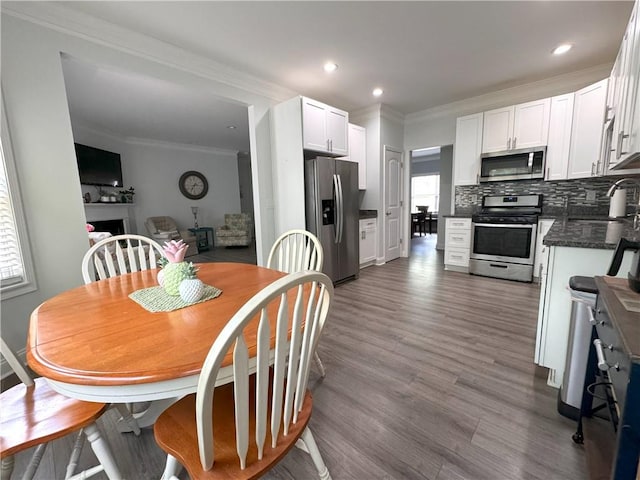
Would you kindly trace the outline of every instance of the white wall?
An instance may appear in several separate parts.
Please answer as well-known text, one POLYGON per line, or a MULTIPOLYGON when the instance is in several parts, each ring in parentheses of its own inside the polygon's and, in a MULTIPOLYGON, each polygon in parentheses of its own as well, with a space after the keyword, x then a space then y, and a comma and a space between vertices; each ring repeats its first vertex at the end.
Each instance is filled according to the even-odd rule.
POLYGON ((199 206, 198 217, 199 226, 215 227, 224 224, 224 213, 241 213, 236 153, 232 152, 224 153, 202 148, 189 148, 167 144, 135 143, 128 145, 127 158, 127 184, 131 183, 136 189, 135 212, 138 233, 147 234, 144 222, 147 217, 168 215, 175 219, 180 229, 192 228, 194 224, 191 206, 199 206), (190 200, 181 194, 178 187, 178 179, 187 170, 195 170, 201 172, 207 179, 209 186, 208 194, 200 200, 190 200))
MULTIPOLYGON (((271 87, 265 82, 252 82, 244 77, 234 82, 232 74, 207 60, 176 48, 113 26, 102 29, 100 21, 88 21, 55 14, 56 5, 27 2, 2 5, 1 55, 2 61, 2 85, 31 245, 38 288, 35 292, 2 301, 2 334, 16 351, 23 351, 30 314, 38 304, 60 292, 81 284, 80 263, 88 244, 84 226, 85 217, 75 158, 71 125, 67 103, 60 56, 64 52, 89 62, 127 70, 196 88, 249 106, 252 170, 256 199, 257 244, 259 263, 264 259, 273 241, 273 201, 268 108, 293 94, 289 91, 273 89, 273 97, 267 97, 271 87), (50 29, 23 19, 38 15, 57 25, 56 29, 50 29), (69 25, 81 31, 81 37, 66 29, 69 25)), ((125 181, 143 195, 145 190, 137 172, 131 172, 131 178, 125 181)), ((179 163, 174 175, 188 165, 197 165, 201 160, 189 155, 186 164, 179 163)), ((207 221, 216 222, 217 213, 211 213, 207 221)), ((175 208, 177 212, 188 209, 189 203, 175 208)), ((218 179, 210 178, 214 189, 218 189, 218 179)), ((149 161, 143 154, 139 162, 149 161)), ((237 189, 237 178, 231 184, 237 189)), ((239 209, 239 203, 229 207, 239 209)), ((233 169, 237 177, 237 165, 233 169)))
POLYGON ((453 179, 452 175, 453 157, 453 145, 441 146, 440 157, 440 189, 439 212, 437 226, 438 235, 436 249, 444 249, 445 239, 445 215, 450 215, 453 210, 452 201, 452 197, 453 179))

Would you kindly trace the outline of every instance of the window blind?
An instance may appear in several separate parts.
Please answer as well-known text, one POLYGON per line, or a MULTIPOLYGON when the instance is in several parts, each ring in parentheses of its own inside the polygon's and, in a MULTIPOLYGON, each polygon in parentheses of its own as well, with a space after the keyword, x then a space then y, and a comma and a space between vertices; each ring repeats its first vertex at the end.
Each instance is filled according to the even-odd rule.
POLYGON ((16 224, 14 211, 9 187, 7 177, 5 154, 2 143, 0 141, 0 149, 2 164, 0 171, 0 288, 20 283, 24 280, 24 266, 16 224))

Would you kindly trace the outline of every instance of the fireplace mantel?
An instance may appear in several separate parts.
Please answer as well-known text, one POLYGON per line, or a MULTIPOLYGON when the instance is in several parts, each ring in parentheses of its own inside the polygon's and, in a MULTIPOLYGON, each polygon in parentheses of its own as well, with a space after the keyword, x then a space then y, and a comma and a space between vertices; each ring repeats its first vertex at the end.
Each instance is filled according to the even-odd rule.
POLYGON ((115 220, 122 219, 124 224, 125 233, 130 233, 129 216, 130 218, 129 208, 136 205, 132 203, 84 203, 86 221, 89 223, 96 221, 115 220))

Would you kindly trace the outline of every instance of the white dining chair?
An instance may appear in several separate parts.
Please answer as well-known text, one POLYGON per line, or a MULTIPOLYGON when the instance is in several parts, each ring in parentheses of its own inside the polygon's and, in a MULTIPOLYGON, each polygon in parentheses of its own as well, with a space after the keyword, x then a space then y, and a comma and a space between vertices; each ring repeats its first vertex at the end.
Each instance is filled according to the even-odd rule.
POLYGON ((108 237, 92 245, 84 256, 81 265, 82 276, 85 284, 127 273, 156 268, 159 264, 159 260, 164 254, 161 246, 155 240, 141 235, 129 234, 108 237))
POLYGON ((33 378, 4 341, 0 337, 0 353, 22 383, 0 393, 0 403, 2 411, 0 415, 0 447, 1 469, 0 478, 9 479, 13 470, 15 454, 36 447, 22 478, 31 480, 35 475, 48 443, 71 433, 77 432, 76 440, 66 469, 65 480, 84 479, 104 471, 110 480, 118 480, 122 478, 108 444, 102 435, 95 422, 109 407, 103 403, 81 401, 64 396, 52 390, 44 378, 33 378), (85 435, 89 442, 100 464, 75 474, 85 435))
MULTIPOLYGON (((162 247, 154 240, 144 236, 132 234, 124 234, 103 239, 91 246, 84 256, 81 265, 81 270, 84 282, 88 284, 94 281, 114 277, 122 274, 155 268, 159 266, 159 260, 164 254, 162 247)), ((140 434, 140 428, 136 419, 132 413, 132 404, 112 404, 118 410, 121 416, 121 421, 128 425, 130 429, 136 436, 140 434)))
MULTIPOLYGON (((299 229, 294 229, 284 233, 276 239, 270 251, 267 262, 267 267, 288 273, 292 273, 307 270, 322 271, 323 263, 323 249, 321 244, 317 237, 308 231, 299 229)), ((315 352, 313 357, 323 379, 326 374, 324 366, 317 352, 315 352)))
POLYGON ((175 479, 181 464, 185 467, 191 479, 231 478, 236 479, 258 478, 277 464, 294 445, 310 454, 321 480, 331 480, 330 475, 308 425, 312 411, 312 398, 307 386, 311 361, 328 314, 333 295, 332 281, 324 273, 307 271, 290 274, 272 283, 246 302, 229 321, 217 337, 207 355, 200 374, 196 393, 184 397, 161 414, 154 425, 154 432, 157 443, 169 455, 162 479, 175 479), (250 358, 243 330, 250 321, 259 321, 256 354, 250 358), (233 382, 216 387, 216 380, 227 375, 233 376, 233 382))

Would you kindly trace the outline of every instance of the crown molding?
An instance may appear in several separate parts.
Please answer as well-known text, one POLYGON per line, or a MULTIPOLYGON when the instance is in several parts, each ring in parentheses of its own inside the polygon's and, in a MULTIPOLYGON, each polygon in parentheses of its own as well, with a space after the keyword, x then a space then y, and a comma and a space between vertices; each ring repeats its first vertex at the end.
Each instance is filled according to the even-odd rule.
POLYGON ((203 153, 227 156, 232 156, 235 160, 239 151, 206 146, 195 145, 151 139, 132 137, 125 137, 124 142, 128 144, 135 145, 162 148, 180 150, 186 150, 203 153))
POLYGON ((400 124, 404 124, 405 120, 405 116, 404 114, 393 109, 385 104, 380 104, 380 115, 384 118, 400 124))
POLYGON ((370 106, 359 109, 352 112, 351 111, 349 115, 361 120, 378 118, 381 114, 382 104, 375 104, 370 106))
POLYGON ((592 82, 609 77, 612 68, 612 64, 602 64, 596 66, 522 85, 511 87, 474 97, 409 114, 404 117, 407 125, 423 122, 445 116, 460 116, 479 112, 501 107, 574 91, 592 82))
POLYGON ((245 73, 203 56, 119 26, 53 2, 2 2, 1 7, 2 13, 66 34, 142 58, 157 63, 174 68, 267 98, 276 102, 280 102, 298 94, 288 88, 266 81, 252 75, 245 73))
POLYGON ((126 144, 178 150, 185 150, 209 154, 237 157, 239 151, 208 146, 180 143, 154 139, 135 137, 125 137, 119 134, 90 125, 86 124, 72 123, 72 127, 74 130, 78 129, 119 142, 126 144))

